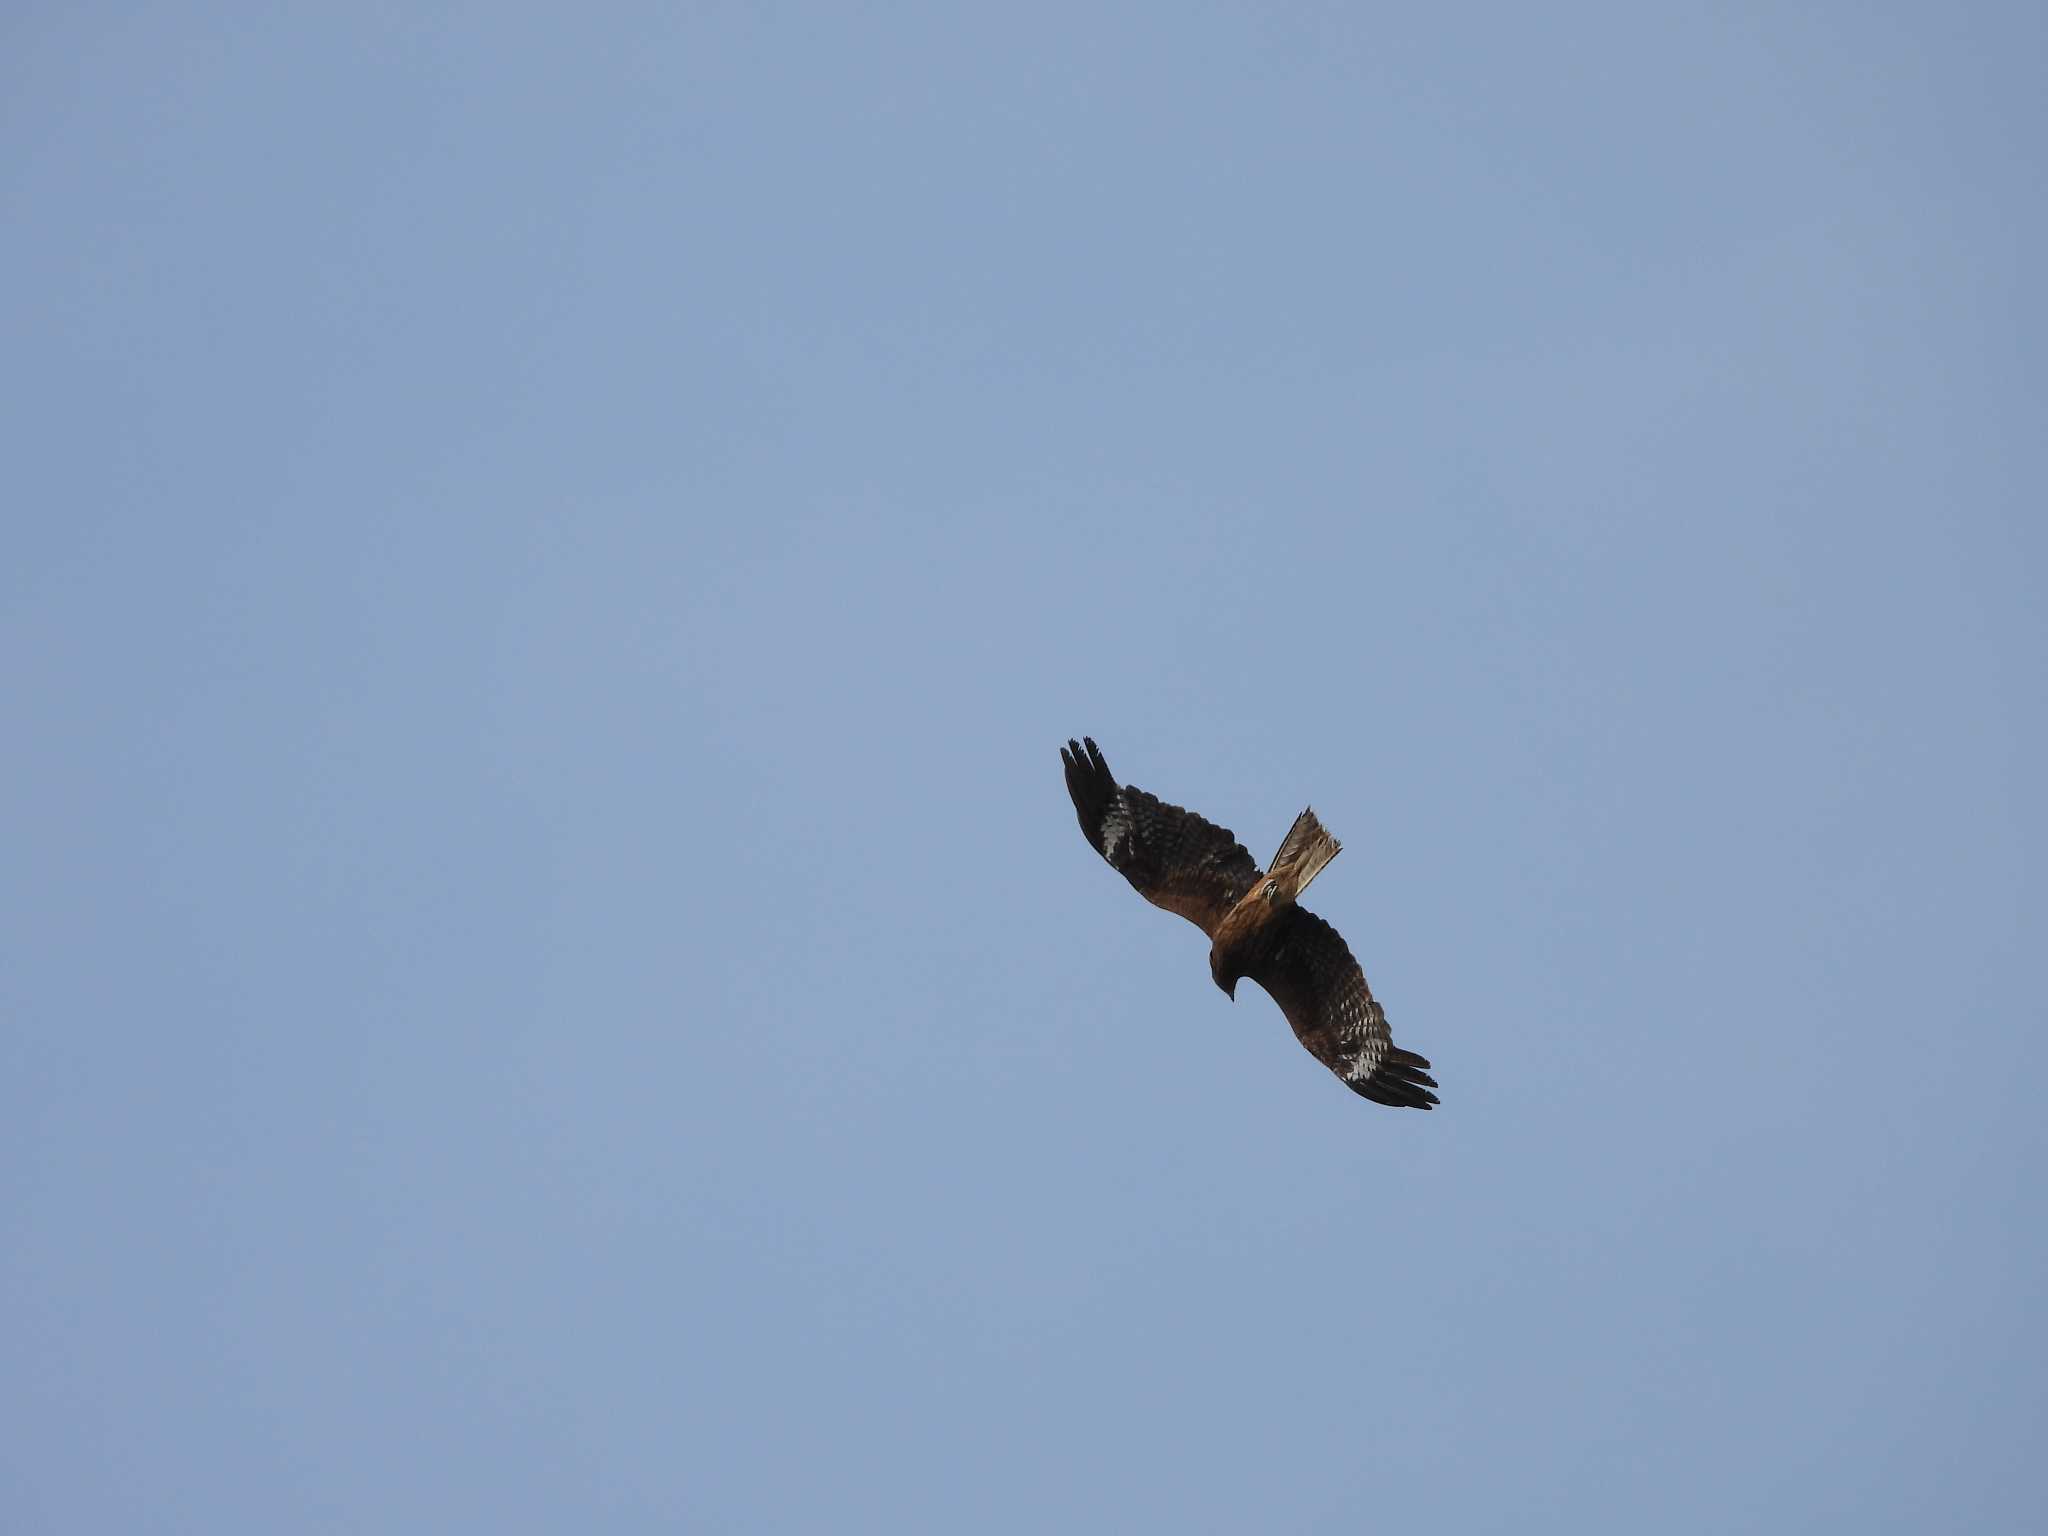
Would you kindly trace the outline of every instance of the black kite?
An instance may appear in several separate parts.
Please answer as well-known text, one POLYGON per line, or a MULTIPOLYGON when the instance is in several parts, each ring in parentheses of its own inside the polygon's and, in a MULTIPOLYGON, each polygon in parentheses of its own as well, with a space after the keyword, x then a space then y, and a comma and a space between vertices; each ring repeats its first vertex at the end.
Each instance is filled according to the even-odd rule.
POLYGON ((1303 1046, 1355 1092, 1382 1105, 1428 1109, 1439 1103, 1427 1058, 1394 1046, 1385 1016, 1343 939, 1327 922, 1295 904, 1299 895, 1342 847, 1307 809, 1297 818, 1267 871, 1262 872, 1231 832, 1134 787, 1117 784, 1092 738, 1062 749, 1067 786, 1087 841, 1147 900, 1196 924, 1212 939, 1210 962, 1213 979, 1233 1000, 1236 981, 1249 976, 1275 998, 1303 1046))

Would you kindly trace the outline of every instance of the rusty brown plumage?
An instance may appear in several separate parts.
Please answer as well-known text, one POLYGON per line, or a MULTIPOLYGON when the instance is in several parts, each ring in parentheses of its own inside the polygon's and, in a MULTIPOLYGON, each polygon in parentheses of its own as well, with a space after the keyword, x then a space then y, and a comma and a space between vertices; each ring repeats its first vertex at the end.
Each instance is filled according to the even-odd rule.
POLYGON ((1334 927, 1296 904, 1300 894, 1342 849, 1310 809, 1298 816, 1268 870, 1262 871, 1229 831, 1113 778, 1096 743, 1086 738, 1061 750, 1069 793, 1087 841, 1146 899, 1193 922, 1211 937, 1211 977, 1233 998, 1238 979, 1252 978, 1276 1000, 1303 1046, 1358 1094, 1384 1105, 1429 1109, 1439 1102, 1426 1058, 1394 1046, 1384 1012, 1368 988, 1360 966, 1334 927))

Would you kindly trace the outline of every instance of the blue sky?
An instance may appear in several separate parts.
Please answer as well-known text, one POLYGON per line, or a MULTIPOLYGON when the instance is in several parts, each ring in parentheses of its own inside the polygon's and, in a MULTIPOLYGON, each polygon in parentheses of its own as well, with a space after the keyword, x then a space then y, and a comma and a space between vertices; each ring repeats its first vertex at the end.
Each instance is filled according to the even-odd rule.
POLYGON ((802 6, 434 7, 17 6, 0 29, 7 533, 0 601, 4 758, 0 1499, 23 1531, 1120 1530, 2038 1531, 2044 1519, 2043 773, 2043 13, 2038 6, 802 6), (1358 1101, 1299 1050, 1265 997, 1214 991, 1198 933, 1138 900, 1077 836, 1055 748, 1089 732, 1122 778, 1211 815, 1264 857, 1310 801, 1347 846, 1313 893, 1444 1090, 1426 1117, 1358 1101))

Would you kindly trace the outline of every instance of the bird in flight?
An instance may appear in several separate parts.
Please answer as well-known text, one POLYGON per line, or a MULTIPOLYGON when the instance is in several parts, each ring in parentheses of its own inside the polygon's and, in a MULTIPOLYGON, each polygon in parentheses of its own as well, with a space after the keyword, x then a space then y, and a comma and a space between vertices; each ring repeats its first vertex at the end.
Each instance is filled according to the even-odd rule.
POLYGON ((1212 939, 1210 964, 1213 980, 1234 1000, 1236 982, 1249 976, 1276 1000, 1302 1045, 1357 1094, 1380 1104, 1429 1110, 1439 1102, 1426 1058, 1394 1046, 1383 1009, 1371 994, 1360 966, 1334 927, 1296 903, 1299 895, 1342 848, 1308 808, 1297 817, 1268 870, 1262 871, 1231 832, 1131 785, 1118 785, 1092 738, 1061 749, 1067 786, 1086 840, 1147 900, 1194 923, 1212 939))

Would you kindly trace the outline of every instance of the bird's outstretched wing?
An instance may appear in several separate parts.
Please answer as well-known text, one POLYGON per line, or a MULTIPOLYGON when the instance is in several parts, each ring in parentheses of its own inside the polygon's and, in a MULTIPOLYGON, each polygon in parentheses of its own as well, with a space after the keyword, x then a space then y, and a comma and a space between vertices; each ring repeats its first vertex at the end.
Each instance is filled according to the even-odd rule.
POLYGON ((1358 1094, 1383 1105, 1429 1109, 1439 1103, 1427 1058, 1394 1046, 1383 1010, 1370 993, 1361 968, 1336 930, 1313 913, 1295 906, 1282 921, 1285 925, 1263 964, 1248 974, 1276 999, 1302 1045, 1358 1094))
POLYGON ((1117 784, 1092 738, 1062 748, 1066 781, 1082 830, 1089 843, 1150 902, 1186 918, 1210 935, 1261 875, 1258 864, 1230 831, 1134 787, 1117 784))

